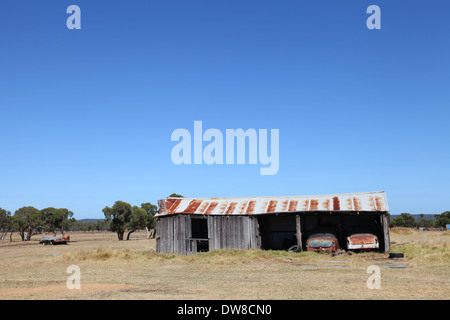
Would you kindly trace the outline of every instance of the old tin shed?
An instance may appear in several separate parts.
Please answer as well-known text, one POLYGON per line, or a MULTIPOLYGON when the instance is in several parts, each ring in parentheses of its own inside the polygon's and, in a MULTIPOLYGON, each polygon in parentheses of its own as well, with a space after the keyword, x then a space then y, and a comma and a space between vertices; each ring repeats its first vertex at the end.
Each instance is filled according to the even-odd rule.
POLYGON ((159 211, 157 215, 156 238, 157 252, 166 253, 187 254, 218 249, 275 249, 284 250, 295 244, 304 249, 307 237, 318 229, 326 227, 334 229, 343 248, 345 237, 350 229, 374 233, 380 241, 380 251, 385 252, 389 250, 389 232, 387 216, 389 210, 385 191, 375 192, 309 196, 229 198, 169 198, 158 201, 159 211))

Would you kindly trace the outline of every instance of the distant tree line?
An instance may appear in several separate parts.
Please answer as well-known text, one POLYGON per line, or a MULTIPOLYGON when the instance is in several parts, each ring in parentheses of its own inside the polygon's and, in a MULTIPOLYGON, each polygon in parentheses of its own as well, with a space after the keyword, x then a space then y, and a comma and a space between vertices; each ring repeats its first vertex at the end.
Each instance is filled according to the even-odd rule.
MULTIPOLYGON (((40 210, 30 206, 23 207, 15 211, 13 215, 7 210, 0 208, 0 241, 4 241, 8 234, 11 242, 12 240, 12 233, 17 232, 23 241, 29 241, 35 235, 49 232, 55 234, 60 231, 62 235, 66 231, 104 231, 108 230, 116 233, 119 240, 124 240, 125 234, 128 241, 131 234, 138 230, 147 230, 147 237, 154 237, 155 234, 157 206, 150 203, 142 203, 140 207, 121 201, 116 201, 112 207, 105 207, 102 211, 105 217, 105 220, 77 221, 73 216, 73 212, 65 208, 58 208, 50 207, 40 210)), ((173 193, 168 197, 182 197, 181 195, 173 193)))
POLYGON ((103 219, 86 219, 82 220, 78 220, 73 223, 70 227, 69 231, 82 231, 91 232, 98 231, 96 232, 105 231, 109 231, 110 229, 109 222, 103 219))
POLYGON ((58 208, 50 207, 40 210, 37 209, 31 206, 25 206, 15 211, 13 216, 10 211, 0 208, 0 240, 4 240, 8 233, 12 241, 12 233, 17 232, 23 241, 29 241, 32 236, 45 232, 50 232, 56 235, 56 232, 60 231, 63 235, 65 231, 69 230, 71 225, 76 221, 73 217, 73 212, 65 208, 58 208))
POLYGON ((391 225, 395 227, 423 228, 445 228, 447 224, 450 224, 450 211, 446 211, 442 213, 434 215, 435 219, 425 219, 425 214, 420 214, 418 219, 408 213, 403 213, 399 216, 391 220, 391 225))

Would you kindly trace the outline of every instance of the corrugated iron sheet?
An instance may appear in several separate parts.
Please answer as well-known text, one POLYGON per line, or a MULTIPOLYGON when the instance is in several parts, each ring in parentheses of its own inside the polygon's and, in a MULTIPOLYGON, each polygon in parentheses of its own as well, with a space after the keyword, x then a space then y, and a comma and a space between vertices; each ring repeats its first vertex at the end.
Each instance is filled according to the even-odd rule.
POLYGON ((329 195, 303 196, 275 197, 224 198, 205 198, 201 199, 185 198, 169 198, 158 201, 159 209, 157 216, 173 214, 202 214, 225 215, 251 215, 277 213, 322 211, 331 212, 385 212, 389 211, 386 195, 384 191, 374 192, 356 193, 329 195))

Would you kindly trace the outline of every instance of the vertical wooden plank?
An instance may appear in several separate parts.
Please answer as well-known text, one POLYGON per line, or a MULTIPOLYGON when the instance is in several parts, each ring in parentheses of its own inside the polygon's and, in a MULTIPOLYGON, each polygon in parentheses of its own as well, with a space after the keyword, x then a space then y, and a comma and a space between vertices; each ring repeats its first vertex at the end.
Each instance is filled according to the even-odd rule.
POLYGON ((185 227, 186 231, 184 241, 184 249, 186 253, 186 254, 190 254, 190 240, 189 240, 192 236, 192 230, 191 219, 192 219, 190 214, 186 215, 185 227))
POLYGON ((220 248, 220 229, 220 222, 219 220, 220 216, 213 215, 209 215, 205 217, 207 220, 208 235, 209 247, 209 251, 211 251, 220 248))
POLYGON ((263 247, 262 234, 261 227, 259 223, 259 220, 255 218, 254 220, 255 233, 257 236, 257 249, 262 249, 263 247))
POLYGON ((218 226, 217 226, 219 221, 217 216, 211 216, 207 218, 211 218, 213 222, 212 225, 212 229, 214 234, 213 245, 214 243, 213 249, 219 249, 220 237, 220 233, 217 232, 218 226))
POLYGON ((160 243, 159 248, 160 246, 160 253, 165 253, 165 242, 166 230, 164 229, 166 217, 162 217, 164 218, 160 218, 160 226, 159 230, 160 243))
POLYGON ((338 231, 338 235, 339 243, 341 247, 345 247, 346 241, 346 240, 344 237, 344 232, 345 228, 344 227, 345 222, 344 218, 345 219, 344 215, 341 214, 339 217, 338 231))
POLYGON ((258 247, 258 243, 257 224, 257 218, 255 217, 250 217, 249 222, 249 247, 252 249, 257 249, 258 247))
POLYGON ((210 250, 215 250, 217 247, 217 243, 216 222, 215 216, 208 216, 207 219, 208 219, 208 223, 210 243, 210 250))
POLYGON ((209 251, 215 250, 214 249, 214 238, 213 221, 212 216, 207 216, 207 225, 208 231, 209 247, 209 251))
POLYGON ((301 222, 301 217, 298 213, 296 216, 296 230, 297 244, 299 248, 300 251, 303 251, 302 242, 301 222))
POLYGON ((186 254, 186 227, 187 215, 183 215, 181 216, 180 227, 180 238, 178 239, 178 243, 179 249, 181 254, 186 254))
POLYGON ((168 228, 169 226, 168 235, 169 233, 168 242, 168 252, 170 253, 174 253, 174 220, 176 216, 172 216, 169 221, 168 228))
POLYGON ((214 216, 214 223, 215 241, 215 249, 222 249, 222 244, 223 230, 221 230, 221 217, 219 216, 214 216))
POLYGON ((257 236, 257 249, 262 249, 263 247, 262 236, 261 227, 259 223, 259 219, 256 219, 255 217, 254 222, 255 233, 257 236))
POLYGON ((259 225, 258 218, 256 217, 251 217, 250 223, 251 221, 250 229, 251 227, 251 233, 250 244, 252 249, 261 249, 260 240, 259 225))
POLYGON ((180 245, 180 237, 181 231, 180 233, 181 223, 181 219, 182 221, 181 215, 178 215, 176 218, 174 225, 174 252, 177 254, 181 254, 180 245), (175 229, 176 227, 176 231, 175 229))
POLYGON ((169 216, 171 217, 166 218, 166 227, 165 248, 165 252, 168 253, 173 253, 173 216, 169 216))
POLYGON ((183 237, 184 230, 182 230, 183 223, 184 218, 182 215, 178 215, 177 220, 177 232, 173 234, 175 235, 174 241, 174 245, 176 245, 176 249, 177 254, 181 254, 183 253, 182 250, 181 241, 180 241, 183 237))
POLYGON ((251 218, 251 216, 243 217, 246 218, 242 220, 242 233, 241 237, 242 241, 241 248, 244 249, 250 249, 250 244, 251 230, 249 226, 251 218))
POLYGON ((230 240, 229 242, 230 236, 230 223, 228 223, 228 217, 221 217, 222 227, 225 231, 223 235, 223 248, 225 249, 229 249, 230 247, 230 240))
POLYGON ((173 219, 173 253, 175 254, 179 254, 178 249, 178 242, 179 224, 180 217, 179 215, 175 215, 173 219))
POLYGON ((186 231, 185 223, 186 219, 186 215, 179 215, 178 218, 177 224, 176 243, 177 248, 176 250, 178 254, 185 254, 185 241, 186 235, 185 237, 186 231))
POLYGON ((160 228, 161 220, 162 219, 158 218, 157 217, 155 230, 156 248, 156 253, 160 253, 160 232, 161 226, 160 228))
POLYGON ((232 249, 236 248, 236 232, 238 221, 240 219, 232 219, 235 217, 231 217, 231 220, 229 219, 230 217, 227 217, 227 222, 229 226, 229 233, 228 238, 229 244, 228 248, 232 249))
POLYGON ((222 238, 221 236, 222 242, 222 248, 227 249, 229 249, 228 243, 227 239, 229 238, 229 232, 230 234, 229 226, 227 223, 227 217, 220 217, 222 227, 221 229, 225 232, 222 232, 222 238))
POLYGON ((215 249, 217 249, 217 237, 218 235, 216 231, 216 224, 217 226, 216 216, 210 215, 208 216, 207 217, 208 230, 209 246, 209 250, 211 251, 215 249))
POLYGON ((241 217, 244 219, 239 219, 238 231, 236 232, 238 233, 237 238, 237 242, 236 244, 239 249, 248 249, 248 246, 245 240, 247 237, 248 239, 248 229, 245 229, 244 224, 246 226, 245 222, 247 221, 249 217, 241 217))
MULTIPOLYGON (((230 248, 233 249, 237 248, 238 246, 237 240, 238 234, 239 222, 240 224, 241 219, 233 219, 231 220, 230 229, 230 248)), ((232 218, 234 218, 233 216, 232 218)))
POLYGON ((192 252, 193 253, 197 253, 197 241, 192 241, 191 243, 192 249, 191 248, 192 252))
POLYGON ((388 218, 387 214, 382 214, 380 218, 381 220, 381 224, 383 231, 384 248, 384 252, 386 252, 390 250, 390 242, 389 227, 388 218))
POLYGON ((216 244, 215 248, 218 249, 223 249, 223 235, 225 231, 226 230, 221 229, 222 225, 222 217, 220 216, 215 216, 215 226, 216 240, 216 244))
POLYGON ((254 230, 254 222, 255 218, 251 216, 247 219, 248 241, 247 239, 248 247, 250 249, 254 249, 254 244, 256 241, 254 230))
POLYGON ((168 217, 163 217, 165 218, 161 218, 160 229, 160 247, 161 253, 167 253, 167 225, 168 217))
POLYGON ((228 242, 227 244, 228 232, 227 223, 225 219, 222 219, 225 217, 220 217, 221 231, 222 232, 221 235, 220 240, 221 244, 221 249, 228 249, 228 242))
POLYGON ((236 248, 240 249, 244 249, 245 248, 244 243, 244 237, 243 228, 244 220, 249 217, 241 217, 241 219, 237 219, 238 221, 236 228, 235 243, 236 248))

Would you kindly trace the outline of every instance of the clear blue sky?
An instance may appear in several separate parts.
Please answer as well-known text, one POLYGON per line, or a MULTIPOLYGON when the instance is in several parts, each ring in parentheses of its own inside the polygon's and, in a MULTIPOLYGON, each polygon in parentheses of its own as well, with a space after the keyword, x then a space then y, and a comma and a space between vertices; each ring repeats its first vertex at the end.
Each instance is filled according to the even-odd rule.
POLYGON ((2 0, 0 4, 0 206, 12 212, 23 206, 70 208, 77 218, 103 218, 102 208, 119 199, 138 206, 143 202, 155 202, 174 192, 190 197, 211 197, 327 194, 386 190, 392 215, 403 212, 436 214, 450 209, 450 4, 447 0, 425 1, 343 0, 335 1, 267 0, 97 1, 77 0, 42 1, 2 0), (175 143, 170 141, 171 132, 179 127, 193 130, 194 120, 202 120, 204 129, 280 129, 280 169, 276 176, 259 175, 260 165, 174 165, 169 155, 175 143), (81 30, 68 30, 66 9, 71 3, 81 7, 81 30), (368 30, 366 9, 371 3, 381 7, 381 30, 368 30))

